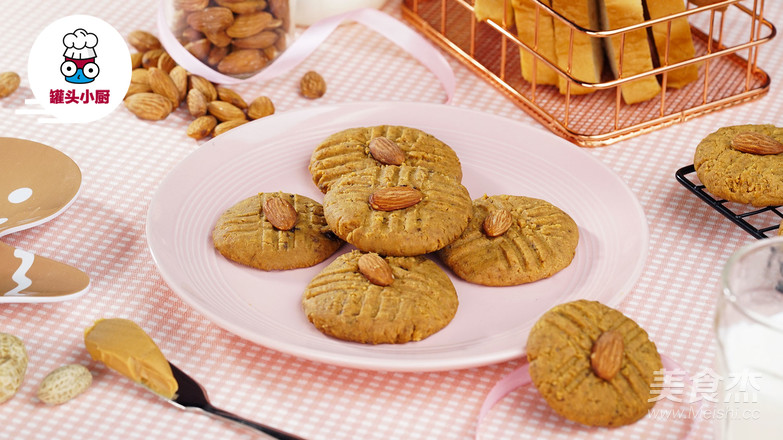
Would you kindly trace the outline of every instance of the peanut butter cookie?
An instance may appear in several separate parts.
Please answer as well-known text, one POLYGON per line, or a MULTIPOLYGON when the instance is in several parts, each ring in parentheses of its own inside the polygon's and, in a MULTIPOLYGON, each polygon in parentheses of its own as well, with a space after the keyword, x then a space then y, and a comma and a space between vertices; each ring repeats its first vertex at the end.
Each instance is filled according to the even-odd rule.
POLYGON ((263 270, 281 270, 308 267, 320 263, 340 248, 343 242, 330 232, 323 215, 323 207, 317 202, 304 196, 280 192, 274 193, 260 193, 239 202, 220 216, 213 231, 213 240, 215 248, 225 257, 242 264, 263 270))
POLYGON ((395 256, 415 256, 438 250, 458 237, 467 225, 471 210, 471 201, 467 189, 452 177, 425 168, 402 165, 375 167, 345 175, 333 184, 324 199, 324 214, 327 222, 336 235, 363 251, 395 256))
POLYGON ((545 313, 534 325, 529 335, 526 348, 532 382, 551 407, 565 418, 590 426, 618 426, 632 423, 644 416, 657 403, 651 388, 661 389, 663 376, 654 372, 663 370, 662 362, 654 343, 648 339, 648 334, 633 321, 618 311, 595 301, 578 300, 556 306, 545 313))
POLYGON ((568 266, 574 257, 579 238, 578 227, 570 216, 555 206, 543 200, 520 196, 503 195, 487 196, 474 200, 470 223, 460 237, 439 251, 440 258, 459 277, 469 282, 490 286, 506 286, 532 282, 552 275, 568 266))
POLYGON ((740 125, 721 128, 703 139, 696 148, 694 159, 694 168, 702 184, 715 196, 734 202, 753 205, 758 207, 783 204, 783 153, 783 129, 772 125, 740 125), (751 142, 742 142, 738 146, 737 139, 745 138, 751 142), (742 148, 743 143, 747 148, 742 148))
POLYGON ((458 298, 451 280, 439 266, 425 257, 381 257, 376 254, 365 254, 355 250, 338 257, 311 281, 304 292, 302 302, 305 314, 317 329, 327 335, 343 340, 373 344, 389 343, 394 344, 421 340, 444 328, 453 318, 458 307, 458 298), (371 260, 368 266, 363 259, 371 260))
POLYGON ((420 130, 408 127, 381 125, 381 126, 354 128, 338 132, 325 139, 313 152, 310 160, 309 169, 315 183, 322 192, 326 193, 330 186, 343 175, 368 168, 386 165, 404 165, 424 167, 455 178, 459 182, 462 176, 461 165, 456 153, 446 144, 431 135, 420 130))

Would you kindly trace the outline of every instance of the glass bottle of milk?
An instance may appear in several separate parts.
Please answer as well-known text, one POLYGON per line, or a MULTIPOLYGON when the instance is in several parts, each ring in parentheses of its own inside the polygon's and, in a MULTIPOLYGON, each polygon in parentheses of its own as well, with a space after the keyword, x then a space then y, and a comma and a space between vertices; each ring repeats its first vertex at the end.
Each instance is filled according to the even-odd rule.
POLYGON ((721 291, 719 295, 715 319, 715 328, 718 347, 719 399, 714 416, 718 439, 728 440, 749 439, 759 440, 770 439, 780 439, 783 428, 783 236, 769 239, 764 239, 740 249, 731 256, 724 267, 721 278, 721 291))

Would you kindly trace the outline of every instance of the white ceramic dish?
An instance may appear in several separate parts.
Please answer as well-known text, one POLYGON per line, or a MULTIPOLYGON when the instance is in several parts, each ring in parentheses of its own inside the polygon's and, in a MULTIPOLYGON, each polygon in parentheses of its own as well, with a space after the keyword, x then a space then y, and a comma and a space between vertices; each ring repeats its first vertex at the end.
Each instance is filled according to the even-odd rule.
POLYGON ((149 247, 164 279, 176 294, 219 326, 261 345, 304 358, 349 367, 395 371, 430 371, 464 368, 510 360, 523 354, 528 331, 542 313, 558 303, 586 297, 613 306, 633 287, 643 267, 648 249, 648 228, 643 211, 635 196, 616 174, 585 151, 549 133, 503 118, 443 104, 397 103, 360 103, 317 107, 275 115, 243 125, 203 145, 173 169, 155 192, 148 211, 147 231, 149 247), (213 250, 210 233, 218 216, 231 205, 255 193, 281 190, 298 193, 323 201, 323 196, 312 182, 307 167, 312 150, 325 136, 346 128, 383 124, 412 126, 431 133, 453 147, 463 163, 463 182, 474 199, 485 194, 515 194, 545 199, 569 213, 580 227, 580 240, 572 265, 549 279, 515 287, 493 288, 466 283, 451 274, 460 300, 459 312, 447 327, 423 341, 397 345, 365 345, 335 340, 320 333, 308 322, 301 309, 300 297, 309 280, 335 257, 312 268, 267 273, 230 262, 213 250))

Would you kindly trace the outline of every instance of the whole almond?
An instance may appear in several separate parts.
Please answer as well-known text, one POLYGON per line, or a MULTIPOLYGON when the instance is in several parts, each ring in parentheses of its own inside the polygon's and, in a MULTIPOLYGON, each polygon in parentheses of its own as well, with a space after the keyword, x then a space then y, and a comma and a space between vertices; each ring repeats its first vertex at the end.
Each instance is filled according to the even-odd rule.
POLYGON ((383 164, 388 165, 401 165, 405 159, 404 153, 397 143, 383 136, 371 139, 368 145, 369 150, 374 159, 383 164))
POLYGON ((358 260, 358 267, 359 271, 367 280, 376 285, 387 286, 393 283, 394 279, 391 267, 385 259, 375 253, 368 253, 362 255, 358 260))
POLYGON ((180 102, 186 97, 188 81, 188 73, 183 67, 179 66, 175 66, 169 73, 169 77, 171 78, 175 85, 177 89, 180 102))
POLYGON ((279 197, 270 197, 263 203, 263 212, 266 218, 276 229, 286 231, 292 229, 296 222, 297 218, 297 213, 294 207, 289 201, 279 197))
POLYGON ((216 0, 216 3, 231 10, 237 14, 248 14, 261 11, 267 6, 266 0, 246 0, 242 1, 232 0, 216 0))
POLYGON ((168 53, 163 53, 158 59, 157 67, 167 73, 169 73, 176 66, 177 66, 176 62, 172 59, 168 53))
POLYGON ((209 7, 199 11, 190 13, 187 17, 187 22, 191 27, 204 33, 214 32, 228 28, 234 22, 234 16, 231 10, 223 7, 209 7))
POLYGON ((242 49, 264 49, 269 47, 273 47, 274 43, 278 40, 278 34, 275 32, 266 30, 245 38, 238 38, 233 40, 232 45, 237 48, 242 49))
POLYGON ((243 119, 234 119, 236 120, 231 120, 223 122, 218 124, 213 131, 213 136, 217 136, 222 134, 232 129, 244 124, 248 122, 247 120, 243 119))
POLYGON ((203 93, 207 101, 213 101, 217 99, 217 92, 215 86, 209 81, 197 75, 190 75, 190 88, 194 88, 198 90, 203 93))
POLYGON ((126 93, 125 98, 128 98, 127 97, 138 93, 151 92, 151 87, 147 84, 131 83, 129 86, 128 90, 126 93))
POLYGON ((16 91, 20 83, 20 76, 14 72, 5 72, 0 74, 0 98, 6 97, 10 95, 15 91, 16 91))
POLYGON ((157 37, 150 33, 142 30, 131 31, 127 38, 128 43, 132 45, 136 50, 143 53, 155 49, 161 49, 161 44, 157 37))
POLYGON ((210 50, 209 54, 207 58, 206 63, 214 67, 228 54, 230 50, 229 46, 222 47, 218 46, 213 46, 210 50))
POLYGON ((187 42, 191 42, 203 39, 205 38, 204 34, 197 30, 190 27, 185 28, 182 33, 182 38, 187 42))
POLYGON ((161 69, 155 67, 148 69, 149 73, 149 83, 150 87, 154 93, 157 93, 169 99, 172 103, 172 108, 175 108, 179 106, 179 92, 175 83, 167 73, 161 69))
POLYGON ((733 137, 731 141, 732 148, 742 152, 759 155, 771 155, 783 153, 783 144, 770 136, 755 132, 741 132, 733 137))
POLYGON ((368 201, 373 209, 380 211, 390 211, 407 208, 415 205, 423 199, 423 194, 418 190, 414 188, 405 186, 397 186, 384 188, 377 190, 371 194, 368 201))
POLYGON ((171 100, 157 93, 138 93, 128 97, 123 101, 125 106, 140 119, 151 120, 161 120, 167 117, 173 109, 171 100))
POLYGON ((198 11, 203 9, 207 7, 209 3, 209 0, 174 0, 173 3, 174 8, 188 12, 198 11))
POLYGON ((41 383, 37 393, 38 399, 45 403, 55 405, 64 403, 72 399, 87 390, 92 383, 92 375, 86 367, 78 364, 70 364, 58 368, 48 374, 41 383))
POLYGON ((212 101, 207 104, 207 111, 219 120, 223 122, 238 119, 245 119, 245 113, 239 108, 230 103, 222 101, 212 101))
POLYGON ((482 226, 486 235, 490 237, 496 237, 504 234, 508 230, 512 223, 512 216, 509 210, 503 209, 498 209, 490 212, 485 218, 482 226))
POLYGON ((321 75, 314 71, 309 71, 300 79, 300 90, 303 96, 307 98, 314 99, 322 97, 325 93, 326 89, 326 85, 325 81, 321 75))
POLYGON ((149 85, 149 73, 147 69, 141 68, 136 69, 132 70, 131 83, 141 84, 145 84, 149 85))
POLYGON ((217 125, 217 121, 215 117, 210 115, 206 115, 197 118, 190 123, 186 132, 187 136, 198 140, 209 136, 217 125))
POLYGON ((218 86, 216 89, 218 94, 218 98, 222 101, 228 102, 241 109, 247 109, 248 105, 247 104, 238 93, 231 89, 222 86, 218 86))
POLYGON ((143 53, 140 52, 136 52, 131 54, 131 61, 132 69, 134 69, 138 68, 142 66, 142 63, 143 53))
POLYGON ((257 119, 271 115, 275 113, 275 108, 273 103, 269 97, 265 96, 260 96, 251 102, 247 110, 247 116, 251 119, 257 119))
POLYGON ((227 47, 232 43, 232 38, 227 34, 225 30, 218 30, 216 31, 209 31, 205 32, 205 36, 207 40, 211 42, 214 46, 221 47, 227 47))
POLYGON ((208 102, 206 98, 202 92, 197 89, 193 88, 188 91, 186 99, 186 103, 189 111, 192 116, 196 117, 200 117, 206 115, 207 111, 207 106, 208 102))
POLYGON ((287 0, 268 0, 268 4, 270 12, 276 17, 283 20, 283 28, 287 30, 291 28, 291 17, 289 1, 287 0))
POLYGON ((232 25, 226 29, 228 35, 233 38, 245 38, 258 33, 265 29, 268 24, 274 18, 269 12, 255 12, 257 13, 245 14, 241 14, 236 16, 232 25))
POLYGON ((206 60, 208 56, 211 49, 212 45, 208 39, 204 38, 204 39, 192 41, 188 43, 184 46, 194 57, 202 61, 206 60))
POLYGON ((166 52, 162 49, 153 49, 148 51, 144 52, 142 59, 142 65, 144 68, 157 67, 159 58, 166 52))
POLYGON ((255 72, 263 68, 267 63, 267 58, 261 51, 254 49, 240 49, 230 53, 218 63, 217 70, 222 73, 232 75, 237 75, 255 72))
POLYGON ((591 367, 595 374, 603 379, 608 381, 615 377, 622 365, 624 354, 624 344, 622 334, 616 330, 610 330, 602 333, 593 344, 590 357, 591 367))

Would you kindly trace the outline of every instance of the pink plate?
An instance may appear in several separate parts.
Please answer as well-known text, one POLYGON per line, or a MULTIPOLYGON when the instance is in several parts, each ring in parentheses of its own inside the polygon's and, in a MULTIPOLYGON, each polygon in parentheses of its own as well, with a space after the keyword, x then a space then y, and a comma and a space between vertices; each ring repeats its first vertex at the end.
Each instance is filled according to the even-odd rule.
POLYGON ((436 104, 390 102, 331 105, 281 113, 239 127, 208 142, 176 166, 162 182, 150 204, 147 221, 148 245, 165 281, 186 302, 221 327, 258 344, 307 359, 356 368, 393 371, 433 371, 473 367, 509 360, 522 355, 529 330, 542 313, 559 303, 587 297, 614 306, 634 286, 646 260, 649 232, 641 205, 625 183, 607 167, 585 151, 549 133, 504 118, 451 106, 436 104), (429 132, 450 145, 460 157, 464 172, 463 182, 474 199, 485 194, 513 194, 545 199, 569 213, 579 226, 580 239, 572 265, 549 279, 515 287, 491 288, 467 283, 451 275, 460 300, 458 313, 447 327, 421 342, 393 345, 365 345, 332 339, 320 333, 306 319, 300 305, 302 292, 311 278, 335 257, 311 268, 277 272, 263 272, 227 261, 212 248, 211 231, 218 216, 231 205, 258 192, 283 191, 297 193, 322 201, 324 197, 312 182, 307 167, 312 149, 328 135, 347 128, 382 124, 411 126, 429 132))

